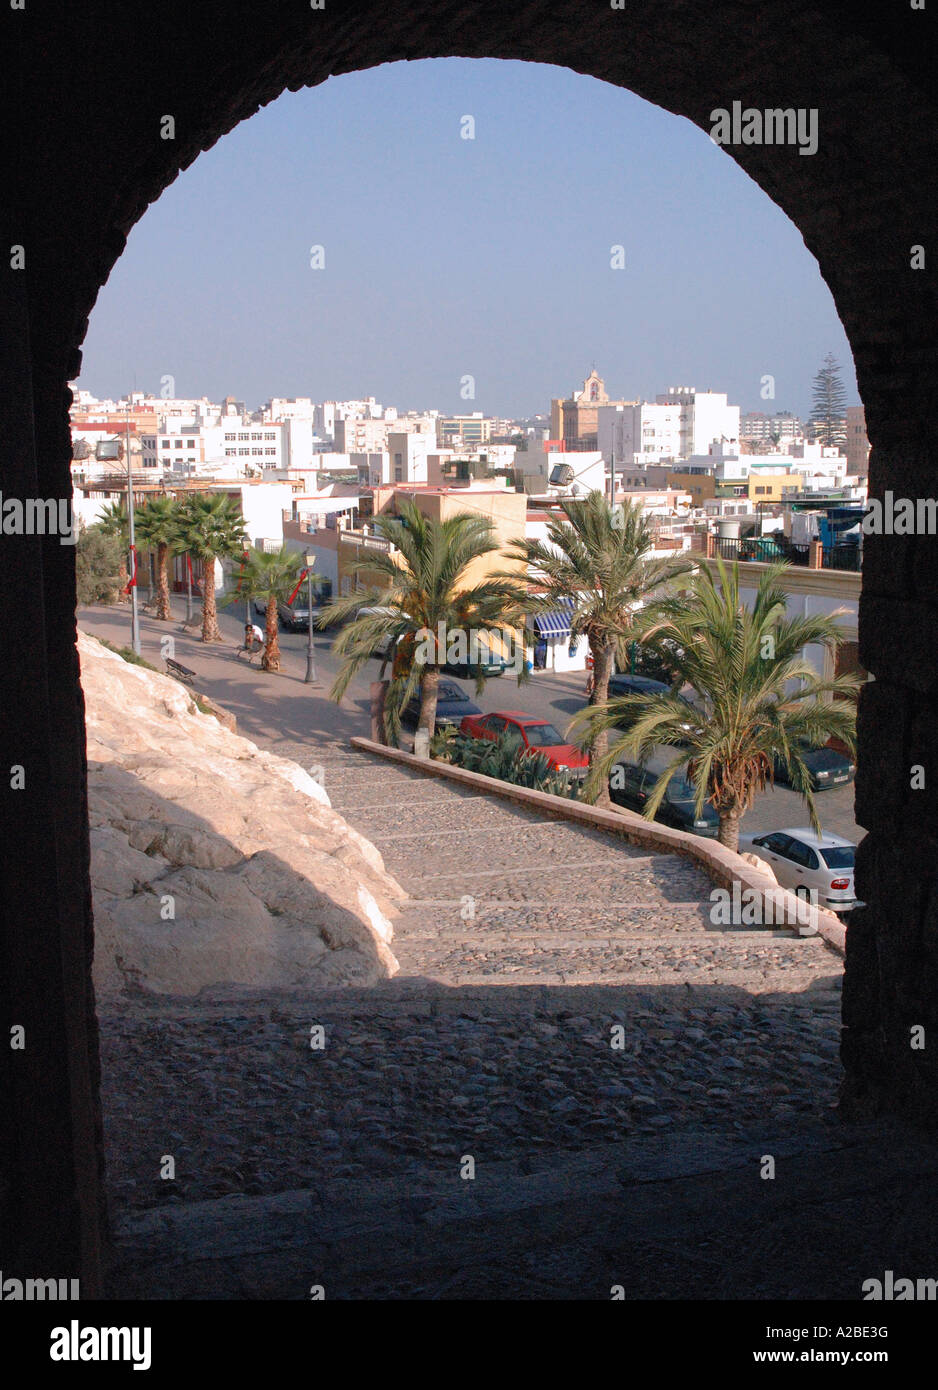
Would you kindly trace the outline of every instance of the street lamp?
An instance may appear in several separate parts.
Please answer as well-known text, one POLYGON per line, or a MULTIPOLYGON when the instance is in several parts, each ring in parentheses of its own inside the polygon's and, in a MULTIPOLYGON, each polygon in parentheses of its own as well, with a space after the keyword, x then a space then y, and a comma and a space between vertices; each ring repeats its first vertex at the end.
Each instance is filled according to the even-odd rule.
POLYGON ((313 624, 313 591, 312 587, 313 569, 317 556, 307 554, 305 558, 306 566, 308 621, 307 665, 304 683, 311 684, 319 684, 316 678, 314 659, 313 624))
POLYGON ((131 642, 132 650, 137 656, 141 656, 141 649, 137 593, 137 559, 135 545, 134 508, 130 438, 129 405, 125 409, 126 437, 127 486, 127 500, 129 543, 131 566, 131 642))

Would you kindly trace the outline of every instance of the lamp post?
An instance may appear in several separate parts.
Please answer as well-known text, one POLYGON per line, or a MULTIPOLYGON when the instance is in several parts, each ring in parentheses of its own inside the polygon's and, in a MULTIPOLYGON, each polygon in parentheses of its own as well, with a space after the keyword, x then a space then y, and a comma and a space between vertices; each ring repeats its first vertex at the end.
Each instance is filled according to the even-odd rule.
POLYGON ((127 502, 129 541, 131 565, 131 644, 133 652, 139 657, 141 653, 136 576, 137 570, 137 560, 135 546, 134 513, 134 505, 132 485, 132 467, 130 443, 129 405, 125 410, 126 437, 127 485, 127 502))
POLYGON ((314 658, 313 623, 313 593, 312 584, 315 555, 305 555, 306 567, 308 622, 307 660, 306 672, 303 683, 312 684, 319 684, 316 678, 314 658))

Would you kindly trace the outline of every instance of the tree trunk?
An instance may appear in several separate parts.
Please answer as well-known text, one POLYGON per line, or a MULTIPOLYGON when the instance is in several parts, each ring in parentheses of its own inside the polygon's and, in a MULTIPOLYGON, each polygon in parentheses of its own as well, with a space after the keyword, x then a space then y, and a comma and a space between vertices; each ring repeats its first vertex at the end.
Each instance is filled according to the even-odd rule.
MULTIPOLYGON (((591 644, 593 663, 594 686, 589 701, 590 705, 604 704, 609 698, 609 683, 612 672, 613 650, 611 645, 600 646, 591 644)), ((609 735, 607 730, 603 729, 598 732, 589 750, 589 758, 591 767, 608 753, 609 735)), ((594 804, 598 807, 609 809, 612 805, 609 793, 608 780, 604 778, 596 796, 594 804)))
POLYGON ((435 724, 440 676, 440 669, 436 666, 429 666, 425 668, 421 686, 421 705, 418 729, 426 729, 431 739, 435 731, 435 724))
POLYGON ((126 561, 122 558, 120 562, 118 577, 118 601, 122 603, 130 603, 131 597, 127 590, 129 583, 129 573, 127 567, 126 561))
POLYGON ((729 812, 720 811, 718 842, 734 852, 738 852, 739 840, 740 815, 738 811, 734 810, 729 812))
POLYGON ((159 542, 157 548, 157 605, 156 618, 160 620, 170 620, 172 616, 170 605, 169 581, 167 568, 168 546, 167 542, 159 542))
POLYGON ((277 598, 272 594, 268 594, 265 619, 265 627, 266 643, 261 663, 263 670, 276 672, 280 671, 281 657, 279 646, 279 627, 277 598))
POLYGON ((215 556, 210 556, 202 560, 202 632, 201 641, 206 642, 221 641, 222 637, 218 626, 215 589, 215 556))
POLYGON ((370 709, 371 721, 371 737, 372 741, 383 745, 387 742, 385 734, 384 719, 384 711, 389 683, 386 679, 370 683, 371 705, 370 709))

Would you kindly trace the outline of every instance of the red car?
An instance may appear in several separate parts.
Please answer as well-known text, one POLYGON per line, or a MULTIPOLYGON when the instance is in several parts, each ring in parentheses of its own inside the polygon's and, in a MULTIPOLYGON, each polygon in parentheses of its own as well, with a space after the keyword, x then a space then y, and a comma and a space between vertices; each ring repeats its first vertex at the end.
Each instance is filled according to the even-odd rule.
POLYGON ((580 776, 585 775, 589 765, 587 756, 577 747, 565 741, 554 726, 537 717, 518 711, 501 711, 489 714, 467 715, 461 720, 460 731, 470 737, 494 740, 506 732, 509 739, 516 740, 531 751, 542 754, 552 767, 558 770, 571 771, 580 776))

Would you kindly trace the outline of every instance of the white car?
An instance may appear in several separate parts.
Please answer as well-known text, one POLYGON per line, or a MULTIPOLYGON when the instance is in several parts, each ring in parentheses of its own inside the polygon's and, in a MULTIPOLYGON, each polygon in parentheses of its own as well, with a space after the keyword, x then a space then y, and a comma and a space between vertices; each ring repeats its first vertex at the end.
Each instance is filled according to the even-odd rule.
POLYGON ((817 904, 838 913, 846 912, 859 905, 855 897, 854 880, 855 844, 849 840, 834 834, 816 835, 810 828, 798 828, 740 836, 740 850, 749 850, 768 863, 780 885, 805 898, 814 890, 817 904))

